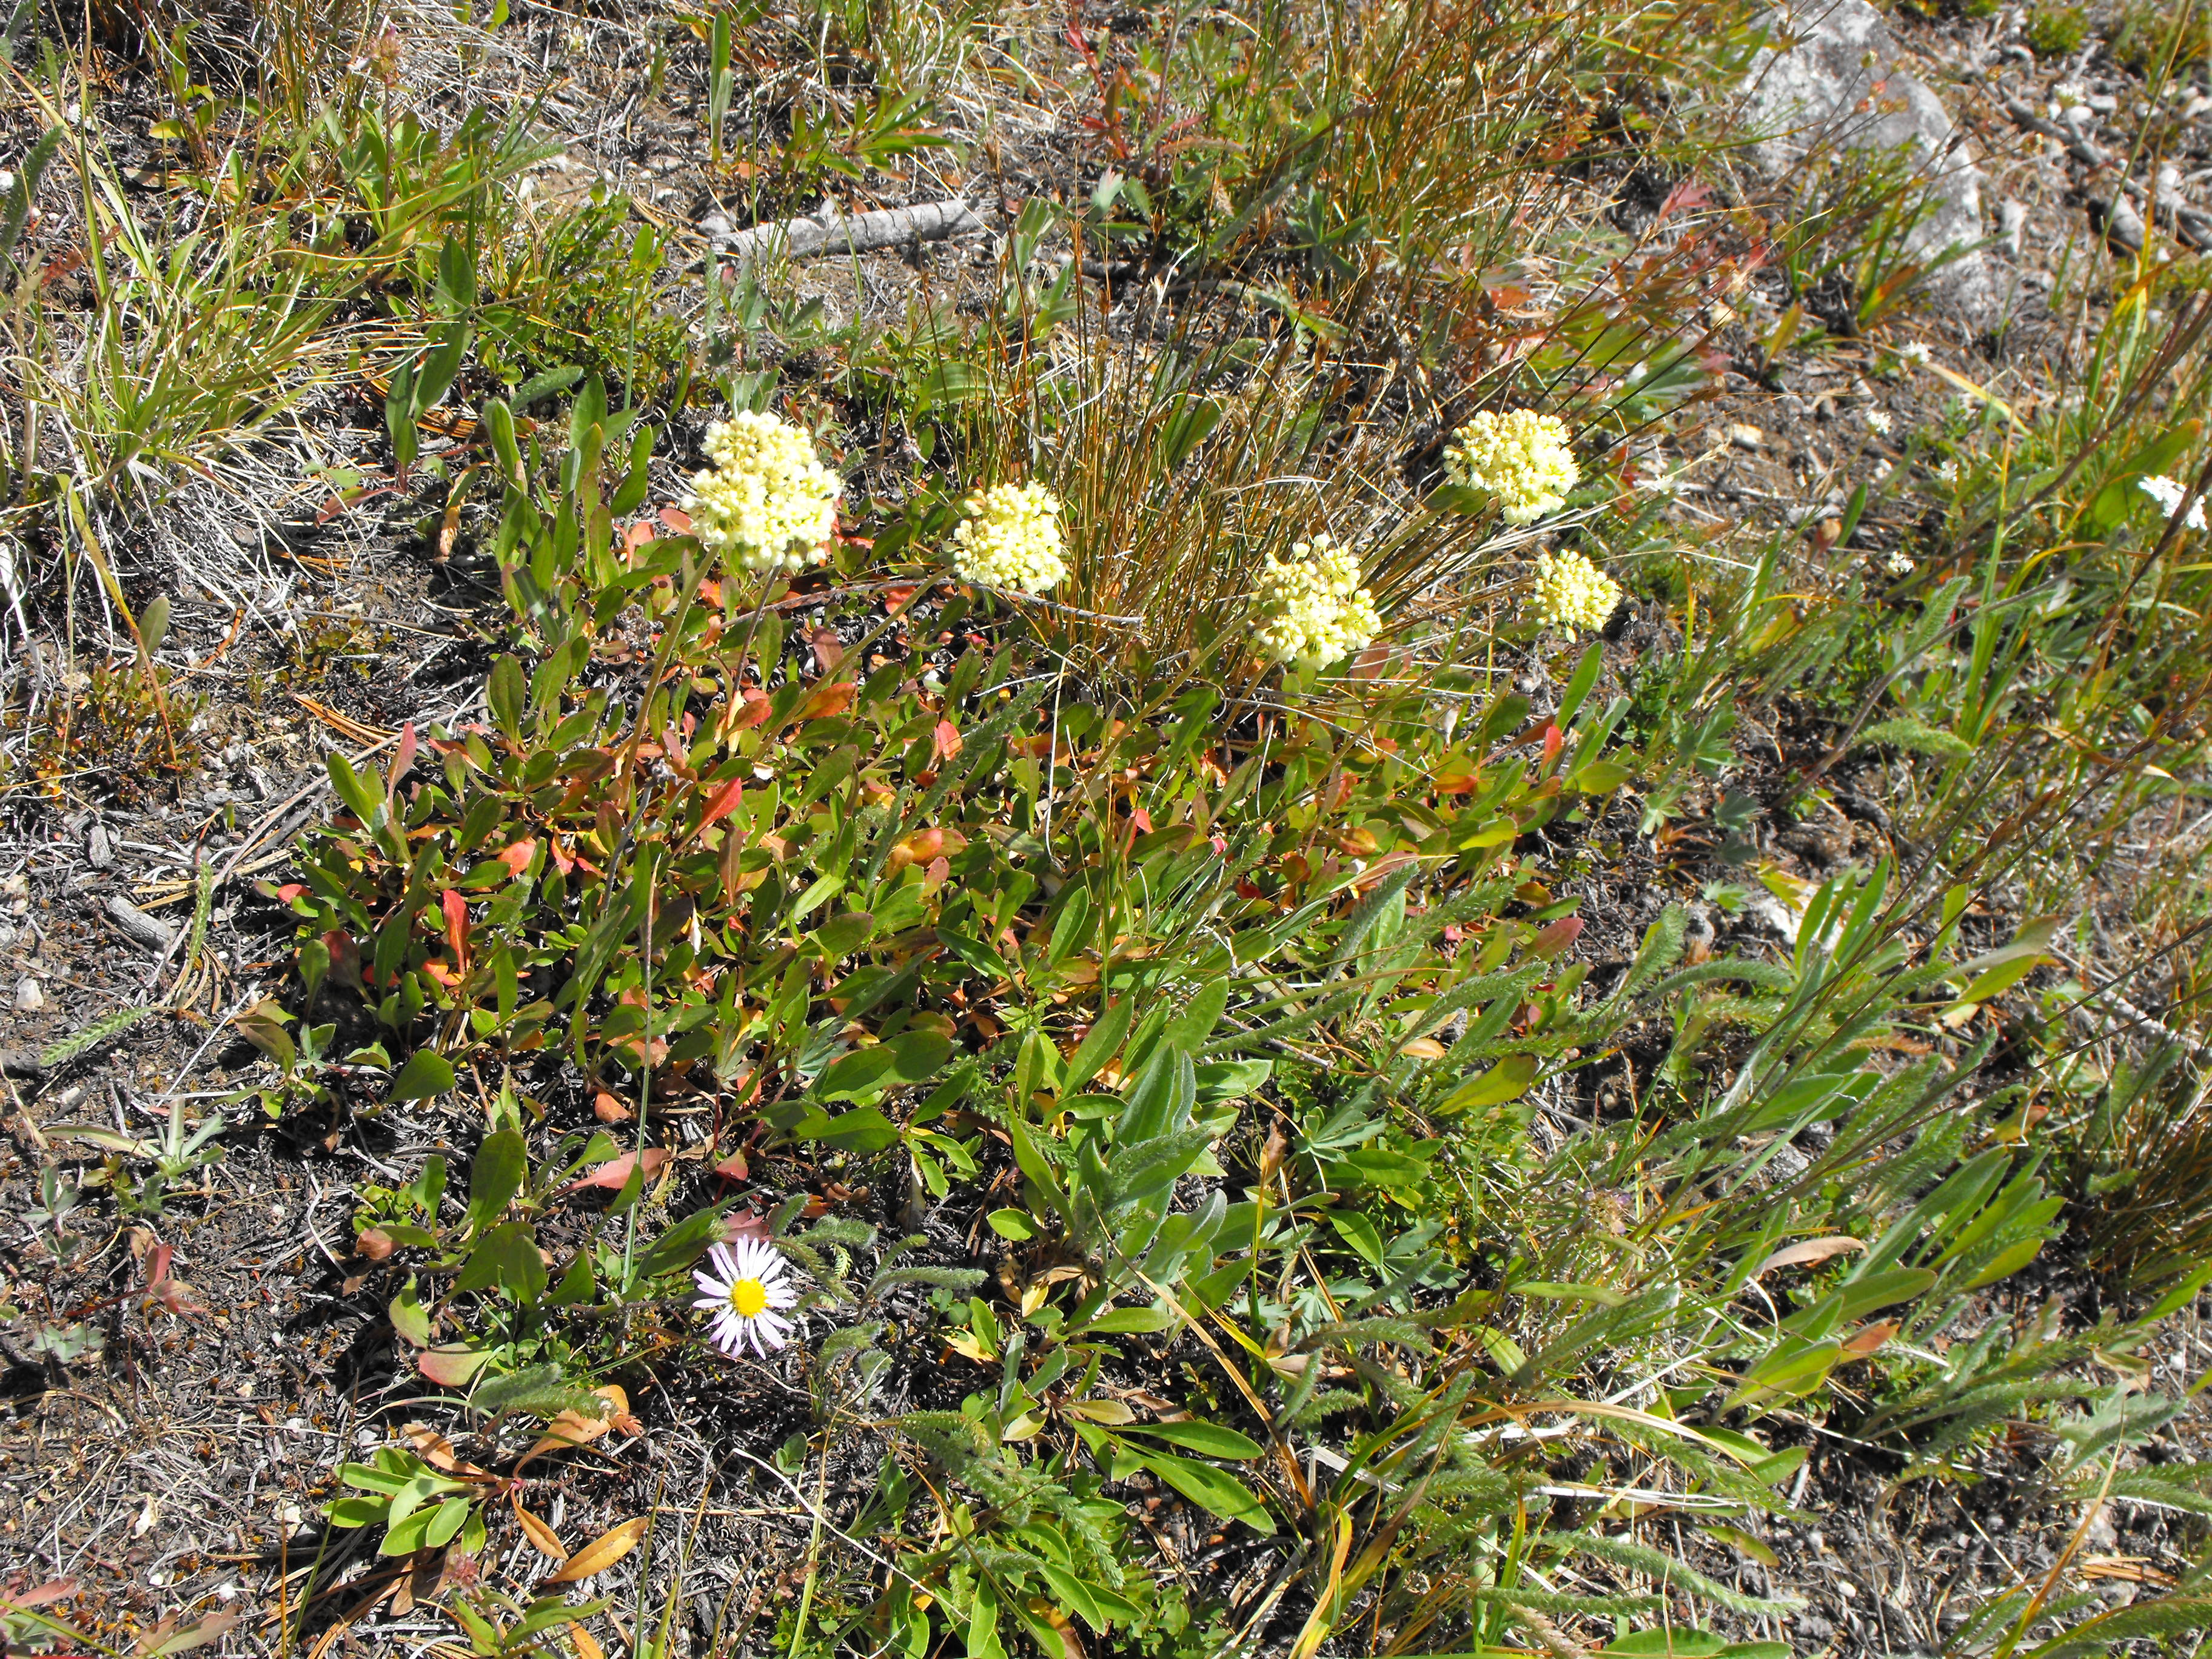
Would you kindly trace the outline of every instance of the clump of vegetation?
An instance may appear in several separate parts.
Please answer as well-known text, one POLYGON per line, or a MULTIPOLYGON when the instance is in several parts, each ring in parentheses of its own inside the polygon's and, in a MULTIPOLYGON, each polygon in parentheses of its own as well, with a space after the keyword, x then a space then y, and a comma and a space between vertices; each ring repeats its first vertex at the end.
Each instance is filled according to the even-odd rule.
POLYGON ((2088 36, 2089 21, 2087 13, 2078 6, 2037 6, 2032 9, 2023 27, 2027 41, 2038 56, 2045 58, 2069 58, 2080 51, 2088 36))
MULTIPOLYGON (((295 1280, 352 1324, 345 1391, 300 1414, 273 1541, 208 1554, 268 1580, 270 1642, 288 1650, 449 1627, 473 1654, 1331 1654, 1780 1655, 1851 1614, 1790 1553, 1879 1480, 1963 1517, 1992 1490, 2053 1540, 2036 1571, 1960 1568, 1916 1644, 2046 1658, 2197 1639, 2212 1607, 2201 1528, 2082 1558, 2098 1512, 2212 1515, 2176 1333, 2210 1280, 2200 1006, 2212 572, 2203 555, 2212 312, 2142 259, 2062 295, 2085 322, 2060 395, 2028 398, 1906 326, 1941 262, 1914 250, 1931 201, 1906 157, 1814 156, 1764 220, 1702 173, 1761 28, 1732 3, 1504 13, 1364 1, 1172 19, 828 9, 459 24, 352 17, 350 52, 246 27, 268 74, 224 79, 190 19, 127 43, 173 103, 129 169, 94 140, 88 78, 29 23, 19 77, 43 127, 11 186, 6 602, 34 653, 15 695, 20 761, 49 801, 185 806, 178 855, 130 891, 193 900, 181 928, 105 893, 97 909, 148 950, 125 1009, 9 1061, 28 1091, 0 1350, 28 1374, 161 1390, 224 1263, 165 1239, 308 1182, 295 1280), (553 149, 477 79, 555 62, 586 78, 602 43, 652 106, 639 181, 534 206, 553 149), (795 263, 732 220, 815 206, 826 179, 892 210, 943 166, 988 176, 991 242, 795 263), (231 566, 167 528, 183 489, 271 479, 286 513, 231 566), (1744 419, 1782 385, 1822 386, 1823 496, 1777 461, 1751 486, 1699 480, 1794 441, 1744 419), (275 784, 200 730, 209 715, 270 720, 279 678, 316 732, 314 770, 275 784), (172 1026, 191 1040, 64 1121, 41 1091, 172 1026), (350 535, 415 620, 272 599, 296 580, 367 592, 350 535), (416 653, 336 708, 331 659, 416 653), (237 591, 184 649, 173 610, 237 591), (195 763, 251 784, 184 798, 195 763)), ((0 1585, 9 1641, 97 1633, 166 1652, 225 1638, 221 1607, 99 1626, 54 1578, 0 1585)), ((40 804, 105 882, 122 835, 40 804)), ((2036 52, 2078 52, 2083 14, 2037 10, 2036 52)))

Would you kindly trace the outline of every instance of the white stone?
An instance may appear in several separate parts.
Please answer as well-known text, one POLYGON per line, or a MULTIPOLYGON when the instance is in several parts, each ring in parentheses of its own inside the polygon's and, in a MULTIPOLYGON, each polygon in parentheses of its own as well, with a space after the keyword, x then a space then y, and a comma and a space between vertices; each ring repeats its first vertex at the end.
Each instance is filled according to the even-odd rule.
MULTIPOLYGON (((1760 167, 1778 175, 1817 144, 1887 152, 1911 146, 1933 191, 1933 210, 1907 240, 1910 252, 1924 264, 1951 248, 1982 241, 1982 173, 1963 149, 1963 137, 1936 94, 1901 65, 1899 45, 1884 17, 1866 0, 1784 0, 1765 16, 1775 46, 1759 52, 1744 86, 1750 123, 1761 139, 1752 153, 1760 167)), ((1999 304, 1999 289, 1978 251, 1966 254, 1930 275, 1924 291, 1979 324, 1992 319, 1999 304)))
POLYGON ((45 1006, 45 996, 40 983, 35 978, 27 975, 20 981, 14 995, 14 1006, 18 1012, 30 1013, 40 1012, 45 1006))

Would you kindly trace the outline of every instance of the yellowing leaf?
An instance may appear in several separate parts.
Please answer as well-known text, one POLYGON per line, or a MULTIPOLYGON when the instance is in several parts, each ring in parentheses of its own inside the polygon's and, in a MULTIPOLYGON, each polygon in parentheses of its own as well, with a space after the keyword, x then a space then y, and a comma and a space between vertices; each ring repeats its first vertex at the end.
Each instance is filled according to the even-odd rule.
POLYGON ((556 1561, 564 1563, 569 1559, 568 1552, 548 1523, 524 1507, 517 1498, 514 1506, 516 1516, 526 1538, 536 1551, 556 1561))
POLYGON ((547 1584, 574 1583, 587 1579, 617 1564, 635 1548, 650 1526, 650 1517, 638 1517, 612 1528, 568 1558, 562 1568, 543 1581, 547 1584))
POLYGON ((1863 1241, 1847 1236, 1835 1235, 1801 1242, 1775 1251, 1753 1268, 1751 1278, 1758 1279, 1769 1271, 1784 1267, 1819 1262, 1848 1251, 1863 1251, 1867 1247, 1863 1241))

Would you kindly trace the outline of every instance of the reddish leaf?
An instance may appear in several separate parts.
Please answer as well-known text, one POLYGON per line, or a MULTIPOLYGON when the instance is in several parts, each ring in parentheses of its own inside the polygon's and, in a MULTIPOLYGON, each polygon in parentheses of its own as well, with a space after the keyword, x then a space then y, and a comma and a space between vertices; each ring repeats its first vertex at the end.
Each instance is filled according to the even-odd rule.
POLYGON ((358 994, 365 994, 360 951, 350 934, 342 930, 332 930, 323 934, 321 941, 329 953, 331 978, 358 994))
POLYGON ((1539 931, 1532 942, 1532 950, 1538 957, 1548 959, 1565 950, 1578 938, 1586 925, 1580 916, 1568 916, 1556 920, 1539 931))
POLYGON ((12 1592, 0 1591, 0 1607, 25 1609, 46 1605, 73 1596, 77 1593, 77 1583, 72 1579, 58 1579, 29 1589, 12 1592))
POLYGON ((692 520, 687 514, 674 507, 661 508, 657 516, 663 526, 676 534, 684 535, 691 533, 694 527, 692 520))
POLYGON ((1556 724, 1547 724, 1543 733, 1542 768, 1547 770, 1558 758, 1564 747, 1564 735, 1556 724))
POLYGON ((1862 1327, 1843 1343, 1843 1353, 1853 1358, 1863 1358, 1875 1352, 1896 1334, 1899 1328, 1896 1323, 1882 1322, 1862 1327))
POLYGON ((447 889, 441 892, 441 903, 445 923, 445 936, 454 954, 456 967, 460 973, 465 974, 470 967, 469 921, 466 900, 457 890, 447 889))
POLYGON ((758 687, 748 686, 743 689, 741 705, 730 711, 723 724, 725 732, 741 731, 760 724, 769 714, 770 702, 766 693, 758 687))
POLYGON ((666 1164, 670 1154, 663 1148, 646 1148, 642 1152, 625 1153, 576 1178, 561 1189, 559 1196, 587 1187, 618 1191, 627 1183, 632 1171, 641 1162, 645 1175, 649 1177, 666 1164))
POLYGON ((702 831, 730 814, 743 803, 742 778, 732 778, 710 798, 697 829, 702 831))
POLYGON ((526 872, 535 856, 537 843, 534 838, 524 838, 495 855, 495 860, 505 866, 514 878, 520 878, 526 872))
POLYGON ((799 723, 844 714, 850 708, 857 689, 856 682, 825 681, 812 689, 793 712, 789 723, 799 723))
POLYGON ((595 1092, 593 1105, 594 1116, 601 1122, 611 1125, 633 1120, 636 1112, 611 1093, 603 1090, 595 1092))
POLYGON ((824 674, 834 673, 842 661, 845 653, 843 641, 834 629, 825 626, 813 630, 810 642, 820 672, 824 674))
POLYGON ((387 797, 393 795, 412 765, 418 750, 417 735, 413 722, 408 721, 403 727, 395 759, 387 780, 387 797))
POLYGON ((961 751, 963 742, 957 730, 950 720, 940 719, 936 724, 933 732, 931 761, 933 765, 939 761, 957 757, 961 751))
POLYGON ((302 884, 293 883, 281 885, 276 890, 276 896, 280 902, 288 905, 307 890, 302 884))
POLYGON ((724 1179, 744 1182, 750 1178, 750 1167, 744 1151, 739 1149, 714 1165, 714 1174, 724 1179))
POLYGON ((416 1356, 416 1368, 427 1379, 445 1388, 465 1388, 491 1357, 488 1351, 475 1349, 465 1344, 451 1343, 430 1348, 416 1356))

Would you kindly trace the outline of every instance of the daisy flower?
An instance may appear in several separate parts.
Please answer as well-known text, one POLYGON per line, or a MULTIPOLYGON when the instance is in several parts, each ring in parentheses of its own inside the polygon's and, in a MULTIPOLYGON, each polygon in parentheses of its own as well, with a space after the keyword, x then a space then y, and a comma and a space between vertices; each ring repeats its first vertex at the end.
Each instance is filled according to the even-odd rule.
POLYGON ((787 1345, 793 1323, 778 1314, 797 1303, 798 1291, 788 1281, 789 1268, 784 1259, 766 1242, 749 1237, 712 1247, 709 1255, 714 1271, 695 1270, 695 1280, 702 1295, 694 1308, 714 1315, 708 1339, 729 1358, 739 1358, 748 1341, 761 1356, 787 1345))

